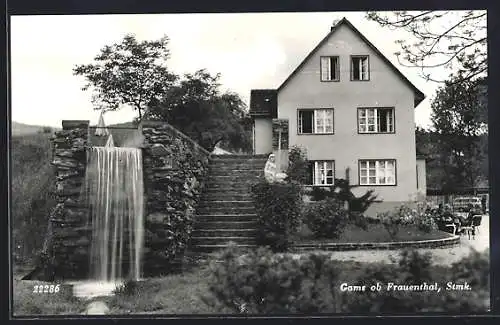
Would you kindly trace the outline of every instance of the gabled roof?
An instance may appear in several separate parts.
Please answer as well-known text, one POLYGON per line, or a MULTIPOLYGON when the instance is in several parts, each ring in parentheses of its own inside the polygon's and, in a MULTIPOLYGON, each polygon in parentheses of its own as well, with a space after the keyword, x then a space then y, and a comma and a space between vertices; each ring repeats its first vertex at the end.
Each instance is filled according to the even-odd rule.
POLYGON ((249 113, 251 116, 272 117, 274 118, 277 117, 277 89, 251 89, 250 104, 250 108, 249 113))
POLYGON ((338 30, 340 26, 344 25, 348 27, 364 41, 373 51, 379 55, 379 56, 402 80, 404 82, 414 91, 415 95, 414 107, 416 107, 419 103, 425 99, 425 95, 402 74, 381 52, 344 17, 337 24, 332 27, 330 32, 326 36, 306 57, 289 76, 277 89, 279 91, 290 81, 313 55, 325 44, 330 37, 332 35, 338 30))

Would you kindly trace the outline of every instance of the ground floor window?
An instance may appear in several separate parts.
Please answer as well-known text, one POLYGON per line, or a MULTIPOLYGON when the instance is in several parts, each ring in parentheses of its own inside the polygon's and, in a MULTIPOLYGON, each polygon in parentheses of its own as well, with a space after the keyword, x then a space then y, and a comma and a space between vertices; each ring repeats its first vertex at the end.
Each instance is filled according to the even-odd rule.
POLYGON ((359 160, 359 185, 396 185, 396 161, 393 159, 389 159, 385 160, 359 160))
POLYGON ((313 185, 333 185, 334 183, 335 174, 334 161, 312 161, 310 165, 310 176, 309 183, 313 185))

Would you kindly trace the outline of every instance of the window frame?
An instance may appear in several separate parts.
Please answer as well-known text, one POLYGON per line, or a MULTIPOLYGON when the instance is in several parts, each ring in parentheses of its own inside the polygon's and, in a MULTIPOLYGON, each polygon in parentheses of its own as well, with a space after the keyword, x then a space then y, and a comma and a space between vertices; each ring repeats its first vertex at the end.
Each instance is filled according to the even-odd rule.
POLYGON ((385 107, 358 107, 357 110, 356 114, 357 126, 358 134, 395 134, 396 132, 396 124, 395 107, 387 107, 383 106, 385 107), (389 108, 392 112, 392 131, 388 132, 384 132, 378 131, 379 127, 377 121, 378 123, 378 110, 388 110, 389 108), (366 131, 361 131, 361 110, 365 110, 367 111, 372 109, 376 110, 375 111, 374 116, 375 121, 376 131, 368 131, 368 114, 366 114, 366 131))
MULTIPOLYGON (((334 108, 300 108, 298 109, 297 110, 297 135, 331 135, 335 134, 335 112, 334 108), (326 111, 331 109, 332 113, 332 131, 330 132, 316 132, 317 128, 317 122, 316 124, 317 117, 316 112, 319 111, 326 111), (301 112, 303 111, 313 111, 313 119, 312 128, 313 132, 311 133, 306 133, 302 132, 302 125, 301 112)), ((326 128, 326 124, 323 124, 323 130, 327 129, 326 128)), ((323 119, 323 122, 327 120, 323 119)))
MULTIPOLYGON (((392 158, 384 158, 380 159, 358 159, 358 182, 359 186, 397 186, 397 160, 392 158), (386 184, 379 183, 379 177, 378 173, 380 169, 378 163, 383 161, 384 162, 393 162, 394 170, 394 183, 387 183, 387 176, 384 175, 386 184), (367 173, 366 176, 361 176, 362 166, 363 162, 375 162, 375 176, 369 176, 370 170, 369 164, 366 169, 367 173), (375 177, 377 183, 373 184, 370 184, 370 177, 375 177), (366 177, 368 183, 362 183, 362 177, 366 177)), ((384 174, 386 173, 386 169, 384 169, 384 174)))
POLYGON ((312 165, 312 184, 309 184, 309 186, 325 187, 332 186, 335 184, 335 160, 311 160, 309 161, 312 165), (332 176, 325 176, 325 181, 329 178, 331 178, 332 182, 331 184, 326 183, 324 184, 316 184, 316 180, 318 180, 319 179, 317 173, 318 171, 322 169, 317 168, 317 167, 321 162, 326 173, 330 170, 332 171, 332 176), (332 164, 331 169, 328 169, 326 166, 327 162, 332 164))
POLYGON ((350 68, 350 81, 370 81, 371 74, 370 71, 370 59, 369 55, 351 55, 350 58, 350 64, 349 62, 350 68), (354 64, 353 59, 355 59, 356 58, 366 58, 367 62, 367 79, 354 79, 354 68, 353 70, 354 64))
POLYGON ((320 56, 320 81, 323 82, 339 82, 340 80, 340 56, 331 55, 329 56, 320 56), (330 60, 330 77, 332 69, 331 64, 331 59, 334 58, 336 59, 335 72, 336 78, 327 80, 328 79, 323 79, 323 63, 322 63, 324 58, 329 58, 330 60))

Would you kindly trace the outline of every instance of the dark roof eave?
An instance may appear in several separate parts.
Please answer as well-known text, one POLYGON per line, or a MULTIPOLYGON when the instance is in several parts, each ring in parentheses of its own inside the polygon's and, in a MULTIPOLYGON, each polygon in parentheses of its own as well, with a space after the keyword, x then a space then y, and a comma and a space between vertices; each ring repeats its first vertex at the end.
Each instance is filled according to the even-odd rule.
POLYGON ((284 87, 308 60, 309 58, 313 56, 316 52, 341 25, 345 24, 349 27, 374 51, 378 54, 401 79, 411 87, 415 94, 414 108, 419 105, 425 98, 425 94, 421 91, 410 81, 388 60, 386 56, 381 53, 369 40, 344 17, 334 26, 333 26, 331 30, 305 58, 277 89, 278 92, 284 87))

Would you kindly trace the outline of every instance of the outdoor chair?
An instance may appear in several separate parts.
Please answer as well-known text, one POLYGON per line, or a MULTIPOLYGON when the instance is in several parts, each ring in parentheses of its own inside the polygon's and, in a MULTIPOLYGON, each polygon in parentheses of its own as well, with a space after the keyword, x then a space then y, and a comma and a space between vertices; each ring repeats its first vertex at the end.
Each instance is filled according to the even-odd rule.
POLYGON ((482 215, 474 215, 470 218, 472 218, 472 225, 474 232, 475 233, 479 233, 479 228, 481 224, 482 219, 482 215))
POLYGON ((475 229, 473 225, 473 220, 471 216, 465 223, 464 223, 461 225, 459 233, 464 235, 467 234, 468 236, 469 241, 471 239, 471 233, 474 240, 475 238, 475 229))

